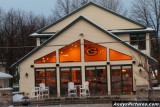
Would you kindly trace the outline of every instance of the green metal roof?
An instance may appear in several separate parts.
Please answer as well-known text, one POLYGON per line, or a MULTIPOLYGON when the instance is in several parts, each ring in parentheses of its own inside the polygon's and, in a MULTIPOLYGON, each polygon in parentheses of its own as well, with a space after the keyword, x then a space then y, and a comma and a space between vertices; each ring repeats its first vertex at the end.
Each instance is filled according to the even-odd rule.
POLYGON ((121 39, 115 35, 111 33, 108 31, 107 31, 94 23, 86 18, 82 16, 79 17, 67 26, 60 31, 56 33, 56 34, 51 37, 41 45, 38 47, 34 49, 22 58, 13 64, 11 67, 16 67, 14 66, 18 65, 33 54, 39 50, 48 43, 61 34, 69 28, 80 20, 83 20, 87 22, 95 27, 108 35, 113 38, 125 45, 138 53, 152 61, 156 62, 157 61, 153 58, 147 55, 135 48, 131 45, 127 43, 126 43, 121 39))

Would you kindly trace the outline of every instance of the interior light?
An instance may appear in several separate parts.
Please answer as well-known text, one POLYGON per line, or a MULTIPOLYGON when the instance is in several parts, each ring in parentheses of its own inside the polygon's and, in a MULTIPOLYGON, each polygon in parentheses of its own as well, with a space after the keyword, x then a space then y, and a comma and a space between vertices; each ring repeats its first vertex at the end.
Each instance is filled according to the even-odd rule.
POLYGON ((126 72, 126 70, 122 70, 122 72, 126 72))
POLYGON ((61 54, 63 53, 62 51, 61 54))
POLYGON ((62 55, 65 56, 69 56, 67 55, 62 55))

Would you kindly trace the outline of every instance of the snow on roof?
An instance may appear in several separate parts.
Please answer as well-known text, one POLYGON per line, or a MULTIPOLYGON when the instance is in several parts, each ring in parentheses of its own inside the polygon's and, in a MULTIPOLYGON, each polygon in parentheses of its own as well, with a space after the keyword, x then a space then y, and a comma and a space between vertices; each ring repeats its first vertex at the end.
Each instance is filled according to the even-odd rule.
POLYGON ((44 34, 34 33, 29 36, 35 37, 46 36, 51 36, 55 35, 55 33, 51 34, 44 34))
POLYGON ((13 90, 13 88, 0 88, 0 91, 3 91, 1 90, 5 91, 9 90, 13 90))
POLYGON ((151 28, 147 28, 145 29, 138 29, 132 30, 134 29, 130 30, 110 30, 110 32, 115 33, 121 33, 134 32, 151 32, 156 30, 151 28))
POLYGON ((1 79, 13 78, 14 77, 9 74, 2 72, 0 72, 0 79, 1 79))

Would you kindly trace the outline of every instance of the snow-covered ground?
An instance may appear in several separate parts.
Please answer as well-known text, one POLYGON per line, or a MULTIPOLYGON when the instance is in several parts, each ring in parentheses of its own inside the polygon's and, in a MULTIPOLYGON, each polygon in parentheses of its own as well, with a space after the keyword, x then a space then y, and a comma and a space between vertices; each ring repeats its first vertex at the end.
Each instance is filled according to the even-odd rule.
POLYGON ((16 94, 14 95, 13 96, 13 102, 20 102, 24 100, 21 98, 25 97, 21 94, 16 94))

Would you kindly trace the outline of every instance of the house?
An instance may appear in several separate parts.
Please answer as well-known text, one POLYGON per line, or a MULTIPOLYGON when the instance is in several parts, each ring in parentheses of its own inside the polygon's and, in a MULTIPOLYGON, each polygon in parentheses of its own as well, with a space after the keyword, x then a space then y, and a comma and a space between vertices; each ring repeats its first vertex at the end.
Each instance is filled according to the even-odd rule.
POLYGON ((32 37, 37 38, 37 47, 32 51, 11 66, 16 68, 20 74, 20 78, 19 83, 20 91, 27 93, 29 96, 33 86, 37 86, 41 83, 45 83, 49 87, 50 95, 53 96, 63 96, 67 95, 68 87, 68 82, 73 81, 77 86, 87 81, 89 82, 89 87, 91 95, 100 95, 133 94, 136 90, 136 86, 141 85, 149 85, 147 72, 143 68, 147 68, 152 66, 157 61, 151 57, 151 36, 155 30, 144 26, 125 17, 104 8, 91 2, 89 3, 50 25, 30 35, 32 37))

